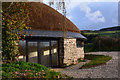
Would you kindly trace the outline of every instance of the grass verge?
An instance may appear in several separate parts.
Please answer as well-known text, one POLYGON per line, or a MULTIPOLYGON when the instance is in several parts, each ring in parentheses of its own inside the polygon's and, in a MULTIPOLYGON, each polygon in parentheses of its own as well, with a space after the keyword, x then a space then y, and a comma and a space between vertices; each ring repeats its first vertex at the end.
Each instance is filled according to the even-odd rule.
POLYGON ((84 68, 88 68, 96 66, 103 64, 104 64, 113 58, 109 56, 99 55, 87 54, 86 56, 85 54, 85 59, 92 60, 90 62, 85 64, 81 67, 80 68, 80 69, 84 68))
POLYGON ((12 63, 2 64, 2 76, 3 80, 5 78, 23 78, 21 79, 25 78, 29 78, 27 79, 32 78, 55 78, 59 79, 64 78, 72 78, 67 76, 67 75, 62 74, 59 72, 52 71, 50 70, 46 67, 42 65, 34 63, 28 63, 21 61, 20 62, 16 62, 12 63))

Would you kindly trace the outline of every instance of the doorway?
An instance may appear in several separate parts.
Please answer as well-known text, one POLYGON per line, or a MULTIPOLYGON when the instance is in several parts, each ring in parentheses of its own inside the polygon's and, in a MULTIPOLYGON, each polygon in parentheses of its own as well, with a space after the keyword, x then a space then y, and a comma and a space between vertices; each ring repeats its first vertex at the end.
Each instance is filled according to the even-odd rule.
POLYGON ((58 47, 59 49, 58 40, 43 40, 45 41, 37 40, 26 40, 26 62, 37 63, 38 63, 47 67, 49 67, 58 66, 59 64, 59 50, 58 47))

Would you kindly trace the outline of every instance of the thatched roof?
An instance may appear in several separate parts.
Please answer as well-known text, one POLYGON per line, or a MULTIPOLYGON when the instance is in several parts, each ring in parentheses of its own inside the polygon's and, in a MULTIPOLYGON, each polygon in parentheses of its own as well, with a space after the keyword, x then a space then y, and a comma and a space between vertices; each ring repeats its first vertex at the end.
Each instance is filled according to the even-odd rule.
POLYGON ((75 32, 80 33, 79 29, 68 19, 58 12, 52 8, 47 5, 43 3, 37 2, 30 2, 31 8, 32 10, 30 12, 32 15, 30 18, 31 21, 29 25, 31 28, 31 29, 36 30, 43 30, 58 31, 64 31, 65 28, 65 31, 75 32))

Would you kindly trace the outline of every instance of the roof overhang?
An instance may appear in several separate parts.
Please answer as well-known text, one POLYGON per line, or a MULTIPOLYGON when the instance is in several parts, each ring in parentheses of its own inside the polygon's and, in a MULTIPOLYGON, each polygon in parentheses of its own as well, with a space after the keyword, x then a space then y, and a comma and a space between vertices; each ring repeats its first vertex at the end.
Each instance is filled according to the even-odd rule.
MULTIPOLYGON (((60 38, 64 37, 64 35, 63 31, 55 31, 41 30, 26 30, 23 32, 29 33, 25 36, 30 36, 29 34, 33 33, 33 35, 31 36, 35 37, 47 37, 60 38)), ((65 38, 76 38, 86 40, 87 38, 80 34, 81 33, 71 32, 65 32, 65 38)))

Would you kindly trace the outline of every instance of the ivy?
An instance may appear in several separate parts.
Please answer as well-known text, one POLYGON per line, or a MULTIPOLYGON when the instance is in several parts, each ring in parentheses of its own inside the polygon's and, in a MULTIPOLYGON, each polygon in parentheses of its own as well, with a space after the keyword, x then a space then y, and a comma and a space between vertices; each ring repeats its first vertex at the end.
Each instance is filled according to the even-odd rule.
MULTIPOLYGON (((21 37, 22 36, 27 34, 22 31, 26 29, 27 30, 31 28, 28 26, 26 25, 28 25, 30 21, 29 17, 30 13, 30 7, 29 3, 23 2, 3 2, 2 5, 2 50, 3 58, 2 56, 3 61, 16 61, 17 59, 16 57, 20 56, 19 55, 18 46, 19 48, 19 40, 21 37)), ((24 37, 25 39, 25 36, 24 37)))

